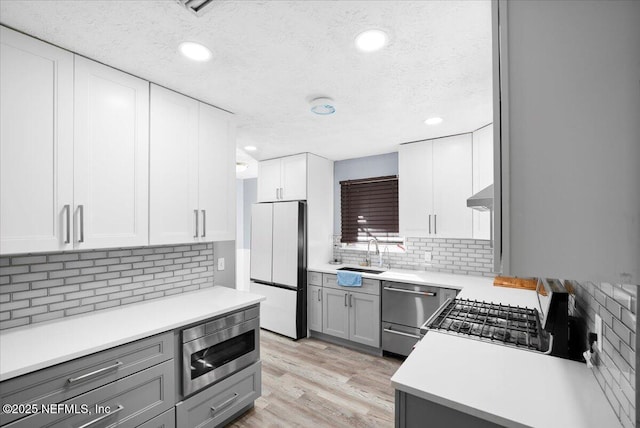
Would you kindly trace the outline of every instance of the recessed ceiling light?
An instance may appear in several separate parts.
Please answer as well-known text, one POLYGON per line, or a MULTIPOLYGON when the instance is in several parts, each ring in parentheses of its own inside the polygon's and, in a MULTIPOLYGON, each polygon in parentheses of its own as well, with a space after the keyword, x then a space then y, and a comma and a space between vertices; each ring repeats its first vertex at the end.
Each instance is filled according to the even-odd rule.
POLYGON ((311 105, 311 111, 318 115, 330 115, 335 113, 336 109, 334 105, 334 101, 330 98, 324 97, 314 98, 310 103, 311 105))
POLYGON ((439 124, 443 122, 443 119, 439 117, 433 117, 425 120, 425 124, 430 125, 435 125, 439 124))
POLYGON ((236 162, 236 172, 242 172, 244 171, 248 168, 248 164, 244 162, 236 162))
POLYGON ((367 52, 372 52, 378 50, 382 48, 387 44, 388 38, 387 34, 380 30, 368 30, 361 33, 356 36, 355 43, 357 48, 362 51, 367 52))
POLYGON ((243 148, 247 151, 256 151, 257 149, 257 147, 249 145, 250 146, 246 146, 243 148))
POLYGON ((212 55, 211 51, 206 47, 201 44, 194 42, 184 42, 179 45, 179 49, 182 54, 186 57, 192 60, 202 62, 210 60, 212 55))

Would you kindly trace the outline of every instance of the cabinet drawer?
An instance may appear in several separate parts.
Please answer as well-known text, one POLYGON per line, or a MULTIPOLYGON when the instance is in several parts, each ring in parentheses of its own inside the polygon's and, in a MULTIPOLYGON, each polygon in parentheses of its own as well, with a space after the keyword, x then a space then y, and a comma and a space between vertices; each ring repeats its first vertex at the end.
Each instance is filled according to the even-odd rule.
POLYGON ((137 427, 138 428, 176 428, 175 417, 175 409, 173 406, 171 409, 157 416, 137 427))
MULTIPOLYGON (((60 403, 81 394, 173 358, 174 349, 173 344, 173 332, 168 332, 97 353, 12 379, 0 383, 1 404, 51 404, 60 403)), ((7 423, 26 416, 22 414, 2 414, 2 422, 7 423)))
POLYGON ((216 427, 240 410, 251 403, 261 395, 261 362, 258 362, 176 405, 176 425, 181 428, 195 428, 216 427))
POLYGON ((308 285, 311 285, 322 286, 322 274, 318 272, 308 272, 308 285))
POLYGON ((364 293, 371 294, 380 295, 380 281, 378 280, 367 278, 362 278, 362 287, 349 287, 339 286, 337 283, 337 275, 331 274, 323 274, 323 286, 326 287, 344 290, 364 293))
POLYGON ((163 412, 171 409, 175 400, 174 370, 173 359, 155 366, 63 402, 64 408, 56 414, 49 414, 41 413, 21 419, 7 426, 6 428, 29 428, 38 427, 61 428, 87 426, 97 428, 115 425, 121 428, 135 427, 163 412), (99 411, 98 408, 110 410, 99 411))

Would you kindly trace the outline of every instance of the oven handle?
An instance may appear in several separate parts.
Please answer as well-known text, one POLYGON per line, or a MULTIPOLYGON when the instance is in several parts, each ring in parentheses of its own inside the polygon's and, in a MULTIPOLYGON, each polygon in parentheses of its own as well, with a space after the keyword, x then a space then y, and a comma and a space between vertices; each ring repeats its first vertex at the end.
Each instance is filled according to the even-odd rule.
POLYGON ((408 337, 420 340, 421 338, 420 336, 393 330, 389 328, 386 328, 382 330, 385 332, 394 334, 408 337))
POLYGON ((216 407, 217 406, 212 406, 211 408, 211 412, 215 413, 217 411, 222 408, 224 408, 238 398, 239 394, 238 393, 234 393, 232 397, 228 399, 216 407))
POLYGON ((413 294, 430 297, 436 297, 438 293, 434 292, 425 292, 395 288, 391 287, 384 287, 384 290, 391 291, 401 292, 406 293, 413 294))

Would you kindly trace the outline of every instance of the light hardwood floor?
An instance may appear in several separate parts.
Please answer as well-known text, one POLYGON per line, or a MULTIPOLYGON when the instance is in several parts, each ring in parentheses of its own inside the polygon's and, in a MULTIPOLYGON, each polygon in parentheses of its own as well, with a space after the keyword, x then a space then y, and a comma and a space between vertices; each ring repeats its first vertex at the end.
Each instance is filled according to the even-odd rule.
POLYGON ((255 407, 229 426, 234 428, 259 427, 392 427, 394 419, 394 391, 389 380, 402 362, 397 359, 373 356, 314 339, 306 338, 295 342, 281 336, 262 330, 261 335, 262 395, 255 403, 255 407))

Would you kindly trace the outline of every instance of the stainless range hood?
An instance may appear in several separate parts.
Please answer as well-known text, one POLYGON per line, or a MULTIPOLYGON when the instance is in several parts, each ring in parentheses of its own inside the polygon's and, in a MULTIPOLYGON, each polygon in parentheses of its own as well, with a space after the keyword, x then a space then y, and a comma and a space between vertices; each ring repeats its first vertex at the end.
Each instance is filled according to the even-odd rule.
POLYGON ((494 188, 493 184, 492 184, 481 190, 467 199, 467 207, 481 211, 493 210, 494 188))

